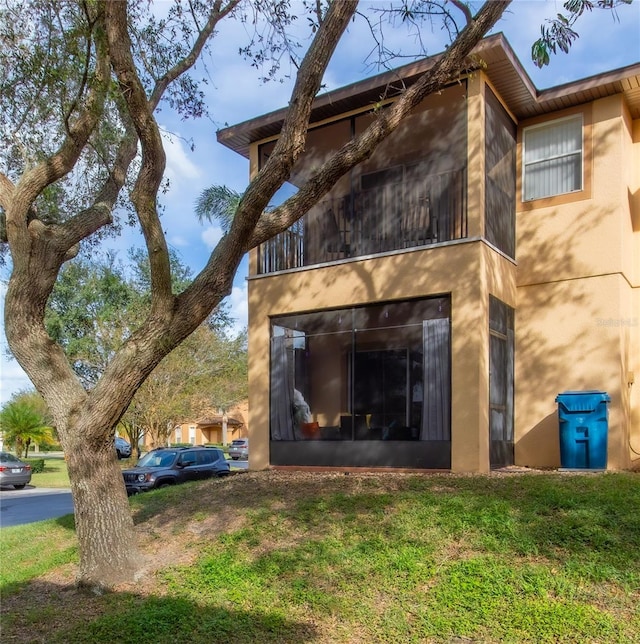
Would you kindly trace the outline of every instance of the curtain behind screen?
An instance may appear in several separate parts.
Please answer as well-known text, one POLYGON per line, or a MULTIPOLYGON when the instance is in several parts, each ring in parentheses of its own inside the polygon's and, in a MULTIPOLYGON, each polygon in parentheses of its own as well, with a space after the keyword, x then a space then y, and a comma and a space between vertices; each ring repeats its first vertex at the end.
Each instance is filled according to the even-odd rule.
POLYGON ((423 367, 424 387, 422 423, 420 440, 450 440, 450 331, 448 319, 423 320, 423 347, 424 363, 423 367))
POLYGON ((270 417, 271 439, 276 440, 295 440, 292 409, 292 400, 293 384, 290 377, 287 362, 287 338, 283 336, 276 336, 271 338, 271 394, 270 417))

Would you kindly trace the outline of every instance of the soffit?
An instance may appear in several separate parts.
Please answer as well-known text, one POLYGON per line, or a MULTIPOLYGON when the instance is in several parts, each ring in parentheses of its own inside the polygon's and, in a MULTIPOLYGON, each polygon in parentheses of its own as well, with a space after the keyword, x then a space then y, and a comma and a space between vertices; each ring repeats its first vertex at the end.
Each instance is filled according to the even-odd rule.
MULTIPOLYGON (((640 118, 640 63, 573 82, 543 90, 536 89, 502 33, 485 38, 474 50, 474 55, 493 85, 512 113, 519 121, 617 94, 623 94, 633 120, 640 118)), ((374 105, 383 99, 399 95, 403 88, 415 82, 419 76, 435 64, 439 56, 433 56, 318 96, 312 109, 311 123, 317 123, 335 116, 374 105)), ((248 158, 250 143, 279 135, 287 108, 282 109, 221 130, 216 134, 219 142, 248 158)))

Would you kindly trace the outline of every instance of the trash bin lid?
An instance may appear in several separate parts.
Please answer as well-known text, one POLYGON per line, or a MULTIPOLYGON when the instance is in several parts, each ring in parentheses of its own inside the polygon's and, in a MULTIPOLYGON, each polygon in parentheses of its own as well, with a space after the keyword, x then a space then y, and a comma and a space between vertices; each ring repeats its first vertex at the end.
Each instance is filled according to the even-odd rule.
POLYGON ((594 411, 600 402, 610 402, 610 396, 605 392, 597 390, 586 390, 584 391, 566 391, 557 395, 555 400, 557 404, 562 404, 567 411, 578 412, 585 412, 594 411))

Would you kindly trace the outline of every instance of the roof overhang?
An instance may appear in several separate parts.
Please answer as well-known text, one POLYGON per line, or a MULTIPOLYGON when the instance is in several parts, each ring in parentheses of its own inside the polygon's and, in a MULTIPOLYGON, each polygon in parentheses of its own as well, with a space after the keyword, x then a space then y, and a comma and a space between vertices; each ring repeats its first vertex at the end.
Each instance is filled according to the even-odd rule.
MULTIPOLYGON (((502 33, 498 33, 482 40, 473 51, 473 56, 481 61, 482 68, 512 113, 519 121, 585 103, 611 95, 623 94, 633 120, 640 118, 640 63, 543 90, 537 90, 502 33)), ((310 123, 318 123, 345 113, 368 108, 378 103, 382 97, 391 98, 400 94, 405 87, 411 85, 424 73, 430 69, 443 54, 438 54, 318 96, 314 102, 310 123)), ((217 138, 220 143, 248 158, 250 144, 279 134, 287 112, 287 107, 218 131, 217 138)))
MULTIPOLYGON (((214 426, 222 426, 224 422, 224 419, 222 415, 216 415, 211 417, 205 418, 197 421, 197 425, 202 428, 214 426)), ((226 422, 228 426, 232 426, 237 427, 243 426, 242 422, 232 417, 228 417, 226 422)))

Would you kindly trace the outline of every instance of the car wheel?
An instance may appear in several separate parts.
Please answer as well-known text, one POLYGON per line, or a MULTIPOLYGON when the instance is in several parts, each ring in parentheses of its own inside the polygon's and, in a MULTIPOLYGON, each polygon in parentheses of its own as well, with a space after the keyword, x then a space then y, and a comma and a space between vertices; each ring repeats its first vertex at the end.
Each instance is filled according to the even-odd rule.
POLYGON ((118 460, 122 459, 123 457, 122 452, 121 454, 120 450, 116 450, 118 460))
POLYGON ((217 475, 218 478, 221 478, 229 476, 230 472, 226 471, 221 471, 223 472, 218 472, 217 475))
POLYGON ((234 460, 238 460, 240 458, 237 456, 232 456, 233 461, 234 460))
POLYGON ((157 489, 165 488, 169 487, 174 484, 173 483, 166 481, 164 481, 157 485, 157 489))
POLYGON ((25 488, 26 484, 20 484, 18 485, 14 485, 14 488, 17 490, 21 490, 25 488))

